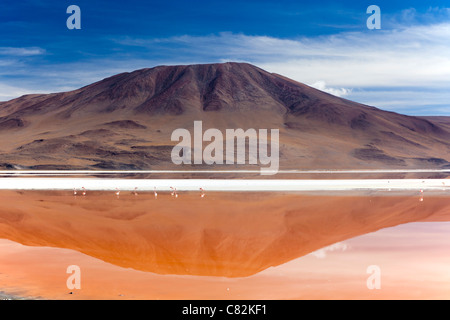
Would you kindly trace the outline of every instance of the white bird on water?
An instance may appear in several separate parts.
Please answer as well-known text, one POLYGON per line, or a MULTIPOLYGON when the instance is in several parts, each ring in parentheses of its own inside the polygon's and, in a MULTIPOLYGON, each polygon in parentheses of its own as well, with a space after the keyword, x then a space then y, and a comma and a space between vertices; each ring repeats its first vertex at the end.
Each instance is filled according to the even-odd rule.
POLYGON ((173 190, 171 194, 173 198, 173 196, 176 198, 178 198, 178 194, 176 190, 176 188, 171 187, 169 187, 173 190))

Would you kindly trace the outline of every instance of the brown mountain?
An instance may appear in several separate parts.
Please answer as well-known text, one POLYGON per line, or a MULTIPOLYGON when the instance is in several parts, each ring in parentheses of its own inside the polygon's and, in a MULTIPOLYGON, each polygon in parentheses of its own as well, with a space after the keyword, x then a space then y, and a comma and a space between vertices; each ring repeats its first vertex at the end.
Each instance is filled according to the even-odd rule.
MULTIPOLYGON (((177 128, 193 129, 193 120, 202 120, 204 129, 213 127, 220 129, 253 128, 280 129, 280 169, 416 168, 450 168, 450 120, 446 117, 413 117, 385 111, 333 96, 279 75, 270 73, 252 65, 241 63, 217 64, 174 66, 163 66, 119 74, 74 91, 49 94, 35 94, 0 103, 0 163, 3 168, 68 169, 182 169, 172 163, 170 155, 175 142, 170 141, 172 131, 177 128)), ((230 170, 230 165, 221 166, 230 170)), ((203 164, 202 169, 211 167, 203 164)))

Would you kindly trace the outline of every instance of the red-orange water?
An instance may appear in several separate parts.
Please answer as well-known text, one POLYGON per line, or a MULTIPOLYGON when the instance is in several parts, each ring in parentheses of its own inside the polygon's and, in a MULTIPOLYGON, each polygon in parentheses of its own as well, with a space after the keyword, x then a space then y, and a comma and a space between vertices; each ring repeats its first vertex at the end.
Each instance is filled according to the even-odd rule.
POLYGON ((0 271, 0 291, 24 296, 65 299, 286 299, 320 298, 369 299, 450 298, 450 222, 450 204, 445 194, 426 194, 421 202, 419 194, 403 193, 340 194, 248 193, 207 193, 202 199, 200 193, 180 193, 178 199, 162 192, 156 200, 153 193, 134 195, 130 193, 89 193, 85 196, 74 196, 68 192, 29 192, 1 191, 0 196, 0 240, 0 271), (65 272, 71 264, 81 268, 81 289, 69 289, 65 283, 70 275, 65 272), (381 271, 381 288, 370 290, 367 286, 367 267, 377 265, 381 271))

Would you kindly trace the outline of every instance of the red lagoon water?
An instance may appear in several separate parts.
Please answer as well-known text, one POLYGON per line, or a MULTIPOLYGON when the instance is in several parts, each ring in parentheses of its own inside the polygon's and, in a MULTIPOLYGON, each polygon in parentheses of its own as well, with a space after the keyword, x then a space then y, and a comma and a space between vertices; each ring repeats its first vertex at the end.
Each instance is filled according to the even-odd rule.
POLYGON ((85 196, 68 192, 0 191, 0 292, 26 297, 57 299, 366 299, 450 299, 450 293, 450 202, 446 193, 366 192, 314 193, 235 193, 229 192, 199 193, 155 193, 109 192, 88 192, 85 196), (69 265, 79 267, 80 290, 67 285, 69 265))

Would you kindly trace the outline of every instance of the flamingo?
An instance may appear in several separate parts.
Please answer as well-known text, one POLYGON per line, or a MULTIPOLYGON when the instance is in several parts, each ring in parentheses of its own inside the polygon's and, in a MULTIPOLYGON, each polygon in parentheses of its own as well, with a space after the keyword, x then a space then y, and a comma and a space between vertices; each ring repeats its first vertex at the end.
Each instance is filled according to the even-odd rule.
POLYGON ((200 188, 201 193, 200 197, 203 198, 204 198, 205 195, 204 190, 203 188, 200 188))
POLYGON ((116 189, 118 191, 115 192, 116 196, 119 196, 120 195, 120 191, 117 187, 116 189))
POLYGON ((82 193, 83 197, 84 196, 86 195, 86 191, 85 187, 82 187, 83 192, 82 193))
POLYGON ((136 197, 138 195, 137 190, 139 188, 135 187, 133 193, 136 197))
POLYGON ((73 195, 77 195, 77 191, 75 187, 73 190, 73 195))
POLYGON ((178 198, 178 195, 176 189, 177 188, 169 187, 173 190, 171 194, 173 196, 175 196, 175 198, 178 198))
POLYGON ((158 195, 158 193, 157 195, 156 188, 155 186, 154 188, 154 195, 156 200, 158 195))
POLYGON ((422 202, 423 202, 423 190, 422 189, 420 190, 421 196, 419 201, 422 202))

